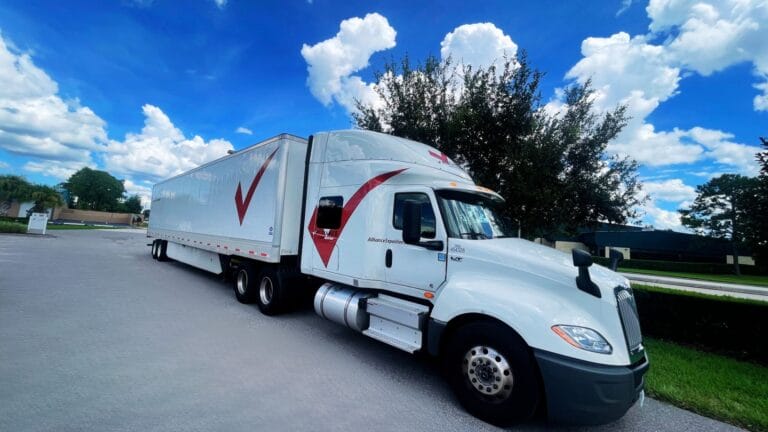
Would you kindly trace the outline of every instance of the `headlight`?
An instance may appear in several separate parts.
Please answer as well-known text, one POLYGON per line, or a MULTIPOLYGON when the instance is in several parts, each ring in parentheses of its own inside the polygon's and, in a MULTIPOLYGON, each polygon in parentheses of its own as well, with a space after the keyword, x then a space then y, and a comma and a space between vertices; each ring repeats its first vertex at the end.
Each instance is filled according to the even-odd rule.
POLYGON ((583 327, 566 325, 556 325, 551 327, 555 333, 567 342, 575 347, 589 351, 604 354, 612 354, 612 347, 599 333, 592 329, 583 327))

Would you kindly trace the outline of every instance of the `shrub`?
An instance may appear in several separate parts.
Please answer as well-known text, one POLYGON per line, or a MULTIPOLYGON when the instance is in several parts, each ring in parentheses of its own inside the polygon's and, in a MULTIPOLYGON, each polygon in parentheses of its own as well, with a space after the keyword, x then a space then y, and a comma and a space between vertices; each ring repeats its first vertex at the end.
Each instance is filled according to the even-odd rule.
POLYGON ((3 221, 0 221, 0 233, 26 233, 27 227, 19 223, 3 221))
POLYGON ((663 339, 697 347, 707 351, 720 353, 745 360, 768 364, 768 346, 765 342, 765 336, 768 331, 768 302, 750 301, 731 298, 723 299, 712 296, 700 295, 651 287, 635 286, 634 291, 641 323, 641 328, 645 336, 663 339))
MULTIPOLYGON (((675 262, 669 261, 651 260, 632 259, 622 261, 619 267, 619 270, 643 269, 685 273, 714 274, 733 274, 733 265, 724 263, 675 262)), ((740 265, 740 272, 745 275, 758 275, 762 274, 759 269, 754 266, 740 265)), ((610 260, 604 257, 593 257, 595 263, 605 266, 609 266, 610 260)))

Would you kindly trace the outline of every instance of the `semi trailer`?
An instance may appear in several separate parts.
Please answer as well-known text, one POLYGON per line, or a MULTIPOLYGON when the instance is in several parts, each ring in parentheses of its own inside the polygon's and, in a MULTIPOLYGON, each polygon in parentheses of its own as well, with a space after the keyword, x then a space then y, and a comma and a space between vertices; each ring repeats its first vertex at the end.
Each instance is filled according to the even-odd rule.
POLYGON ((593 264, 590 254, 575 249, 570 255, 517 237, 516 231, 501 215, 502 197, 490 189, 475 184, 468 174, 443 153, 425 144, 371 131, 348 130, 317 133, 306 139, 284 133, 154 185, 152 196, 152 216, 148 229, 152 256, 159 261, 171 259, 230 278, 236 298, 243 303, 255 303, 263 314, 272 315, 285 310, 307 285, 314 287, 314 310, 322 317, 406 352, 436 355, 459 402, 474 416, 498 425, 509 425, 542 411, 551 421, 575 424, 603 424, 621 417, 643 395, 644 375, 649 365, 644 349, 634 297, 628 279, 606 268, 593 264))

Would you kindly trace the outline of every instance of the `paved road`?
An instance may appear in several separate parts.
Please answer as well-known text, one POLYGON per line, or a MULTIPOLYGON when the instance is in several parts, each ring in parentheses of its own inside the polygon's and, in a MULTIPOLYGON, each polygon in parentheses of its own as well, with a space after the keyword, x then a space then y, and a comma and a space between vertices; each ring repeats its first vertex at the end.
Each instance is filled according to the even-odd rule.
MULTIPOLYGON (((315 316, 309 309, 274 318, 262 316, 257 308, 237 303, 228 285, 210 275, 176 263, 159 263, 151 260, 145 238, 137 233, 101 231, 59 231, 48 237, 0 235, 0 431, 179 431, 202 430, 243 431, 261 430, 426 431, 475 431, 496 430, 461 411, 430 361, 414 357, 315 316)), ((736 430, 730 426, 648 399, 644 408, 634 407, 621 421, 603 427, 561 430, 627 431, 736 430)), ((530 431, 546 430, 548 425, 536 421, 516 429, 530 431)))
POLYGON ((693 279, 653 275, 625 272, 621 272, 621 274, 636 283, 686 291, 690 291, 713 295, 720 295, 757 300, 768 301, 768 287, 708 281, 693 279))

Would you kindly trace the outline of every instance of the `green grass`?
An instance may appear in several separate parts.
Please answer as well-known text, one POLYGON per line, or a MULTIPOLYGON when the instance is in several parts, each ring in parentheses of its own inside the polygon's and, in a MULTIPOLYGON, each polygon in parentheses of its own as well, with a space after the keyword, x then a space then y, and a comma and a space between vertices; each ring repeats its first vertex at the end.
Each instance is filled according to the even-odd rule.
POLYGON ((25 225, 19 223, 4 221, 0 221, 0 233, 26 233, 27 229, 25 225))
POLYGON ((682 273, 666 271, 628 268, 618 268, 622 272, 651 275, 675 277, 702 280, 716 282, 732 283, 749 285, 764 286, 768 287, 768 276, 752 275, 744 275, 740 276, 732 275, 701 274, 693 273, 682 273))
POLYGON ((646 379, 646 390, 650 396, 666 401, 683 408, 753 430, 768 431, 768 367, 735 360, 724 356, 706 353, 672 343, 646 338, 645 343, 651 364, 646 379))
POLYGON ((634 290, 638 290, 651 291, 675 295, 703 298, 717 301, 741 303, 754 304, 764 305, 768 300, 762 300, 741 298, 728 295, 720 295, 708 294, 692 291, 681 290, 633 283, 631 285, 634 290))
POLYGON ((53 224, 47 224, 47 230, 82 230, 105 229, 114 229, 118 227, 95 226, 91 225, 75 225, 53 224))

